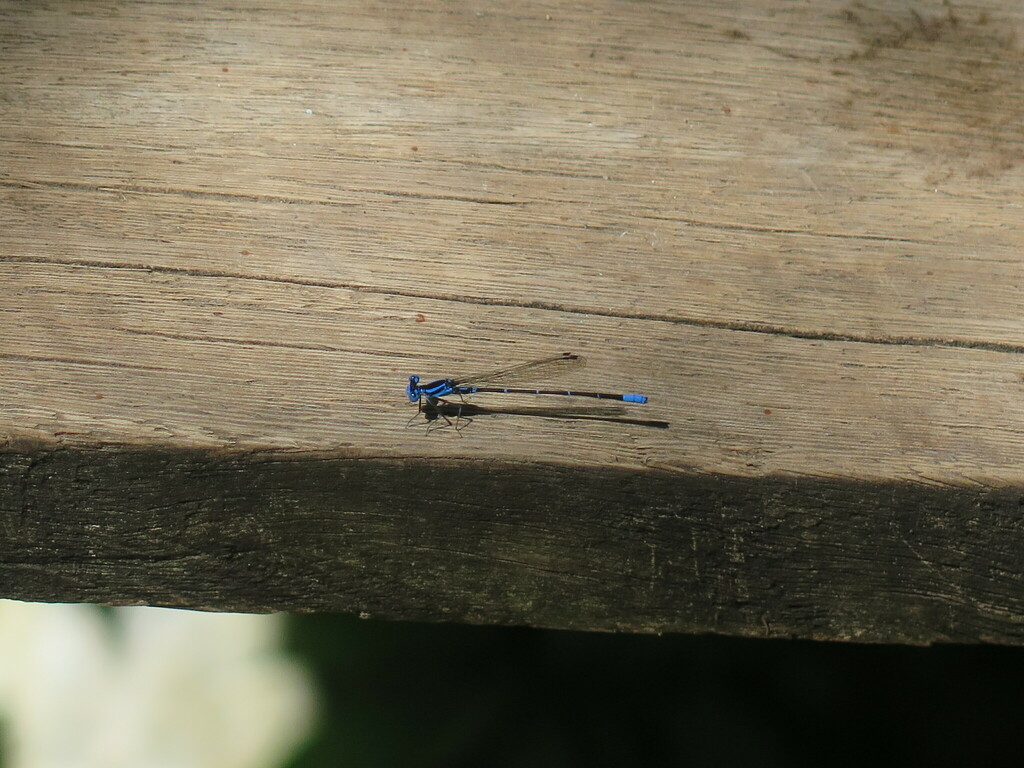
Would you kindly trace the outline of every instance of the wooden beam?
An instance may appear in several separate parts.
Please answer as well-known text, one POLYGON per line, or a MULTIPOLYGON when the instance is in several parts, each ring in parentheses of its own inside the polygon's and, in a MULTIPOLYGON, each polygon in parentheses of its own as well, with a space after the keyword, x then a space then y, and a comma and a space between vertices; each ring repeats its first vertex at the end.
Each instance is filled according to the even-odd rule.
POLYGON ((638 631, 698 631, 905 642, 964 641, 1020 642, 1024 616, 1017 520, 1024 495, 1024 283, 1021 279, 1024 96, 1023 11, 994 1, 794 4, 764 1, 466 7, 405 1, 366 8, 313 0, 263 3, 257 12, 224 3, 0 4, 0 194, 0 579, 5 597, 189 606, 225 610, 345 610, 387 617, 638 631), (402 391, 410 373, 430 378, 495 367, 565 351, 588 357, 571 389, 644 392, 650 403, 550 412, 559 402, 477 397, 468 428, 427 431, 402 391))
POLYGON ((328 455, 157 450, 72 450, 25 446, 3 455, 2 560, 6 593, 26 599, 137 603, 240 611, 319 610, 357 612, 365 617, 517 624, 577 629, 646 632, 725 632, 738 635, 916 643, 1024 640, 1020 510, 1024 500, 1019 491, 772 477, 747 478, 506 462, 408 460, 328 455))

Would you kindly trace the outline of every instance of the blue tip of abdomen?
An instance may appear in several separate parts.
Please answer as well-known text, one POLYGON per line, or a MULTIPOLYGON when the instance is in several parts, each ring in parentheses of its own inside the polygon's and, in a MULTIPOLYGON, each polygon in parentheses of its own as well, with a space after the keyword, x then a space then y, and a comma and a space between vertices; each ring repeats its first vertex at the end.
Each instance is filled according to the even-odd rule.
POLYGON ((646 396, 638 394, 624 394, 621 399, 626 402, 641 403, 645 403, 649 400, 646 396))

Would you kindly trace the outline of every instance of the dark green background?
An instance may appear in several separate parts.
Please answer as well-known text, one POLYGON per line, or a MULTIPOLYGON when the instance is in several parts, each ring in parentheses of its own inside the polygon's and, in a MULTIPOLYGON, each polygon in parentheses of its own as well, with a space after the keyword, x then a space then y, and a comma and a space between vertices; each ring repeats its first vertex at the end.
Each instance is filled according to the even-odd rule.
POLYGON ((985 766, 1021 763, 1021 727, 1024 723, 1024 650, 989 646, 877 646, 770 639, 750 640, 711 636, 636 636, 508 628, 378 622, 334 615, 293 616, 290 646, 312 665, 322 687, 327 708, 319 733, 289 768, 416 766, 759 766, 859 766, 880 764, 985 766))

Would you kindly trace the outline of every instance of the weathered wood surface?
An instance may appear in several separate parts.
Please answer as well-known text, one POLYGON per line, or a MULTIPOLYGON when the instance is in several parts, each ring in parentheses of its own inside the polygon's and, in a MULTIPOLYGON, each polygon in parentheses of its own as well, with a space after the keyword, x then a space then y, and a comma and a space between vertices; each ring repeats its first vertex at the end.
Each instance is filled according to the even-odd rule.
POLYGON ((645 631, 697 631, 916 642, 1024 640, 1024 126, 1024 7, 995 2, 620 2, 575 5, 452 3, 0 3, 0 287, 0 582, 7 597, 153 603, 224 609, 334 609, 394 617, 645 631), (668 430, 629 421, 542 418, 532 413, 481 414, 462 434, 407 429, 404 377, 480 369, 568 349, 591 361, 571 386, 646 392, 652 401, 627 416, 669 422, 668 430))

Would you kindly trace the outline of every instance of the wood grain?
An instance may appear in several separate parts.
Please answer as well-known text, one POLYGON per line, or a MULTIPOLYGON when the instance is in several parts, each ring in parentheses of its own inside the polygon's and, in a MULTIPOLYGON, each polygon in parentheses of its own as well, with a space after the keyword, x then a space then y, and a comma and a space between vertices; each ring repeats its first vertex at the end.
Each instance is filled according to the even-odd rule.
POLYGON ((600 628, 761 633, 766 620, 786 635, 923 642, 953 638, 1019 642, 1021 558, 992 544, 1012 538, 1024 481, 1024 216, 1024 9, 998 2, 778 2, 402 3, 0 3, 0 434, 5 456, 7 559, 35 541, 40 563, 4 574, 7 596, 188 605, 226 609, 367 609, 375 615, 600 628), (410 429, 404 380, 490 368, 561 351, 581 352, 590 363, 571 386, 645 392, 651 403, 602 420, 486 411, 464 431, 410 429), (191 502, 211 516, 222 510, 278 533, 249 542, 261 578, 219 564, 227 551, 178 525, 191 502), (608 563, 646 551, 653 562, 721 552, 687 577, 608 565, 585 575, 593 536, 608 563), (459 519, 429 558, 437 578, 406 592, 423 560, 410 509, 459 519), (287 465, 273 492, 220 503, 220 466, 264 488, 268 455, 287 465), (303 561, 322 574, 347 562, 351 588, 326 579, 317 590, 279 588, 303 561), (516 498, 516 521, 571 543, 553 548, 485 520, 516 498), (543 612, 510 598, 527 571, 537 595, 554 588, 543 612), (84 561, 69 532, 93 525, 110 533, 84 561), (30 525, 33 514, 69 523, 46 547, 30 525), (116 566, 129 541, 147 553, 136 570, 116 566), (323 536, 287 542, 289 526, 321 525, 323 536), (311 489, 328 467, 341 478, 328 497, 311 489), (390 494, 387 535, 369 521, 390 494), (669 508, 688 522, 681 529, 654 525, 669 508), (167 571, 145 569, 174 549, 167 571), (576 612, 573 594, 602 608, 576 612), (359 528, 376 549, 345 538, 359 528), (496 549, 463 546, 483 535, 496 549), (859 564, 884 568, 876 583, 859 564), (162 508, 141 498, 178 497, 162 508))

